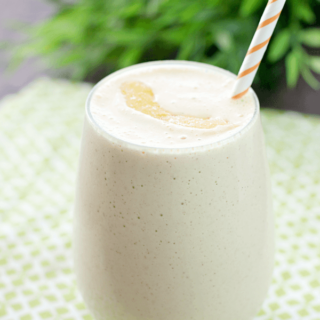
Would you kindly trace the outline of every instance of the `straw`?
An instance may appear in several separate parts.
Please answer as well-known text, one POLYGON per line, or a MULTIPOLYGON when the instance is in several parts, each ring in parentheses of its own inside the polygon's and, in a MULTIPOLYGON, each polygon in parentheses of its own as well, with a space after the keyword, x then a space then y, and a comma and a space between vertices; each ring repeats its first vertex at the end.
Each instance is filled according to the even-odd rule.
POLYGON ((251 86, 257 71, 268 45, 286 0, 269 0, 261 19, 245 58, 241 67, 235 84, 233 90, 232 95, 232 99, 238 99, 242 97, 247 93, 251 86))

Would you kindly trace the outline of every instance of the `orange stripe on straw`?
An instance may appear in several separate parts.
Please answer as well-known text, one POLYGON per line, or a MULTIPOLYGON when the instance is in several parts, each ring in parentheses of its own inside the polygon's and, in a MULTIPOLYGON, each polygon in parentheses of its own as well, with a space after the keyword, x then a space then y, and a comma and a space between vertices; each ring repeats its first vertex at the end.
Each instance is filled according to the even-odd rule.
POLYGON ((232 99, 238 99, 242 97, 247 93, 250 88, 249 86, 249 88, 238 94, 232 97, 232 99))
POLYGON ((277 1, 279 0, 270 0, 268 3, 268 5, 277 1))
POLYGON ((247 52, 247 56, 259 50, 268 44, 271 38, 270 36, 270 38, 258 45, 254 47, 247 52))
POLYGON ((252 67, 247 69, 247 70, 244 71, 239 74, 237 79, 239 79, 251 73, 258 68, 261 62, 261 60, 259 63, 252 67))
POLYGON ((279 18, 279 17, 281 13, 281 10, 280 12, 271 18, 268 19, 263 22, 259 25, 258 29, 260 29, 270 24, 279 18))

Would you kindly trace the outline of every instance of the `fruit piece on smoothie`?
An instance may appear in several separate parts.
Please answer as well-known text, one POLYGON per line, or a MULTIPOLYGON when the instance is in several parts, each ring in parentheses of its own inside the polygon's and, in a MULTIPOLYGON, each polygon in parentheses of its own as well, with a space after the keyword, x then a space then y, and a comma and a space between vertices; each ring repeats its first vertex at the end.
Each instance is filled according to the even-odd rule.
POLYGON ((227 120, 219 119, 205 118, 201 118, 190 116, 175 115, 162 108, 155 100, 154 94, 151 88, 145 84, 138 81, 132 82, 126 82, 121 85, 121 91, 125 98, 127 106, 145 114, 164 121, 183 126, 196 128, 201 129, 210 129, 214 128, 219 125, 230 125, 227 120))

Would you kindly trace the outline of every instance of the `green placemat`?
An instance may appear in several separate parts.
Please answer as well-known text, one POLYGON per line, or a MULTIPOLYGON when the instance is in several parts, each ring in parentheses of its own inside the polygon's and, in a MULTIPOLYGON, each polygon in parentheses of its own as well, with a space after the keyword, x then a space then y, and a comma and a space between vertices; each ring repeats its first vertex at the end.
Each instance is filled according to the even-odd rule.
MULTIPOLYGON (((0 303, 0 319, 17 320, 56 319, 67 320, 87 320, 92 319, 76 288, 72 265, 71 252, 72 212, 77 162, 84 111, 84 102, 91 87, 85 84, 74 84, 61 80, 39 79, 17 94, 6 98, 1 102, 0 117, 0 303)), ((293 113, 264 110, 262 114, 273 184, 274 204, 276 219, 277 254, 273 283, 262 309, 255 320, 294 320, 299 319, 320 320, 320 118, 293 113)))

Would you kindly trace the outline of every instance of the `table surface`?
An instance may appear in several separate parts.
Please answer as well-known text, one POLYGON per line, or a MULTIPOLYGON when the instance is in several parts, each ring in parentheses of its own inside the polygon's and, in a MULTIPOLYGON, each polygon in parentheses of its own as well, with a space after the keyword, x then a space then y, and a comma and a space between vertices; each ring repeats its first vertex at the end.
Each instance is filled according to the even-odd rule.
MULTIPOLYGON (((88 320, 92 319, 76 288, 71 255, 72 209, 74 196, 75 178, 84 110, 84 102, 91 85, 41 78, 32 83, 17 94, 7 97, 1 102, 0 121, 0 278, 0 319, 17 320, 88 320)), ((273 280, 268 296, 255 320, 320 320, 320 117, 265 109, 261 113, 266 139, 268 157, 272 178, 276 227, 276 240, 277 244, 276 263, 273 280)))

